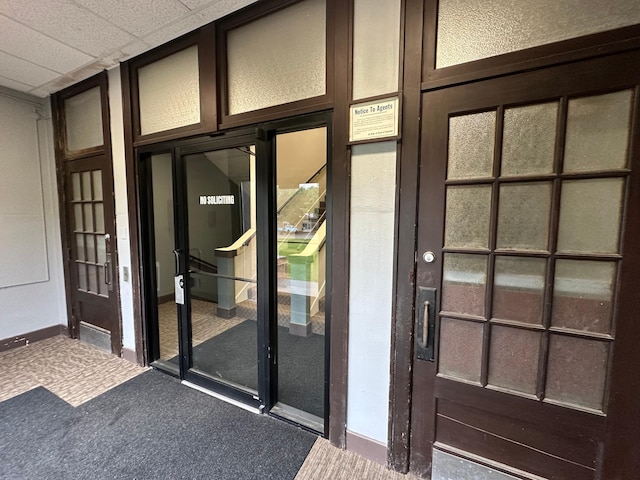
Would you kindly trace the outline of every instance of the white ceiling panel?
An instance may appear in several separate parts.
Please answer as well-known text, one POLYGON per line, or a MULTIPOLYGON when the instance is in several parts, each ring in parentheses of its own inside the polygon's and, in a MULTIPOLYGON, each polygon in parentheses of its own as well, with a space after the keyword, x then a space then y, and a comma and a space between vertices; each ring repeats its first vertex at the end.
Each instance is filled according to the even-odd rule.
POLYGON ((216 2, 212 2, 212 5, 198 12, 198 16, 202 19, 203 22, 207 23, 218 19, 250 4, 255 3, 256 0, 220 0, 216 2))
POLYGON ((154 47, 161 45, 167 41, 166 38, 177 38, 184 34, 196 29, 205 23, 197 16, 189 16, 173 24, 167 26, 144 37, 144 41, 151 46, 154 47))
POLYGON ((80 4, 123 29, 136 36, 141 37, 171 22, 190 14, 190 10, 177 0, 138 0, 134 1, 120 0, 75 0, 80 4))
POLYGON ((221 0, 179 0, 186 6, 192 10, 196 10, 219 2, 221 0))
POLYGON ((39 66, 3 52, 0 52, 0 69, 1 75, 21 83, 35 87, 39 86, 58 77, 58 73, 39 66))
POLYGON ((59 73, 65 73, 80 67, 94 60, 95 58, 57 41, 25 26, 4 16, 0 15, 0 50, 59 73))
POLYGON ((98 56, 108 53, 133 40, 133 37, 121 29, 91 12, 67 0, 60 0, 53 2, 47 9, 46 2, 38 2, 45 8, 38 8, 37 2, 18 0, 3 0, 0 4, 0 13, 27 25, 36 30, 93 56, 98 56))
POLYGON ((11 89, 23 92, 28 92, 32 90, 32 86, 30 86, 14 80, 0 76, 0 85, 11 89))

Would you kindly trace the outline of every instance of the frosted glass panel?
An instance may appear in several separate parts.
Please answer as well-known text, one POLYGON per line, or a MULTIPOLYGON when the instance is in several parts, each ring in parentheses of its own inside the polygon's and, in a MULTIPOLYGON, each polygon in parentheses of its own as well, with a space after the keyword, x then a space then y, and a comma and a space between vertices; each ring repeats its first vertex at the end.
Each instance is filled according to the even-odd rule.
POLYGON ((496 258, 493 297, 492 317, 502 319, 538 325, 542 323, 546 266, 546 260, 541 258, 511 257, 501 256, 496 258))
POLYGON ((624 0, 609 0, 605 2, 601 0, 536 0, 515 2, 511 0, 473 0, 469 1, 451 0, 439 0, 436 69, 581 36, 640 23, 640 2, 624 0))
POLYGON ((556 264, 553 301, 552 326, 608 334, 611 330, 611 323, 613 307, 613 297, 615 284, 616 266, 615 262, 602 262, 579 260, 558 260, 556 264))
POLYGON ((236 114, 323 95, 326 89, 326 0, 305 0, 272 14, 232 30, 227 33, 228 114, 236 114))
POLYGON ((198 51, 197 46, 193 46, 138 69, 141 135, 144 135, 198 123, 200 122, 200 101, 198 51))
POLYGON ((598 410, 602 410, 609 348, 608 343, 552 334, 550 342, 546 389, 546 398, 560 402, 598 410))
POLYGON ((619 178, 567 181, 563 182, 562 191, 558 240, 557 250, 562 252, 597 253, 618 253, 624 180, 619 178))
POLYGON ((489 373, 488 381, 490 385, 528 394, 536 394, 538 364, 541 333, 522 329, 499 326, 494 325, 491 330, 489 373))
POLYGON ((448 166, 447 177, 451 179, 479 178, 492 176, 494 147, 496 112, 492 111, 482 113, 458 116, 450 118, 449 123, 448 166))
POLYGON ((440 325, 439 373, 462 380, 479 383, 480 379, 482 360, 483 324, 446 318, 442 318, 440 325))
POLYGON ((103 145, 103 130, 101 100, 99 86, 64 100, 64 112, 65 118, 67 151, 73 151, 81 150, 103 145))
POLYGON ((535 250, 547 250, 552 187, 551 182, 538 182, 536 183, 514 184, 501 185, 500 192, 497 243, 497 248, 502 249, 535 250))
POLYGON ((446 254, 444 258, 444 264, 442 294, 442 310, 444 311, 484 317, 487 267, 487 257, 483 255, 455 254, 446 254))
POLYGON ((529 175, 553 173, 553 168, 558 102, 549 103, 506 109, 504 115, 503 150, 502 155, 501 175, 505 176, 514 175, 529 175))
POLYGON ((491 205, 491 186, 461 186, 459 187, 448 187, 446 196, 445 247, 488 248, 491 205))
POLYGON ((632 90, 570 100, 568 106, 566 141, 564 164, 564 172, 620 169, 626 166, 627 149, 629 133, 632 90))
POLYGON ((353 61, 353 99, 360 99, 397 91, 398 87, 400 29, 400 0, 354 0, 353 61))

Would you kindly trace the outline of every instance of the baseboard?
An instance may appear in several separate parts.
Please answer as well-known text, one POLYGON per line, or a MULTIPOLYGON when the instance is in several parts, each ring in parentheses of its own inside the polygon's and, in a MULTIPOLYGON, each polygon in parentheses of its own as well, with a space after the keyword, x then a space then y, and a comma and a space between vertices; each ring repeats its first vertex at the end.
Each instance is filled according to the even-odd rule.
POLYGON ((377 441, 349 431, 346 431, 346 449, 356 453, 370 460, 382 465, 387 466, 387 446, 377 441))
POLYGON ((0 341, 0 352, 23 346, 59 335, 67 335, 67 327, 64 325, 55 325, 46 328, 30 332, 13 337, 2 339, 0 341))
POLYGON ((128 349, 123 347, 121 351, 121 357, 126 360, 137 365, 138 365, 137 355, 135 350, 128 349))

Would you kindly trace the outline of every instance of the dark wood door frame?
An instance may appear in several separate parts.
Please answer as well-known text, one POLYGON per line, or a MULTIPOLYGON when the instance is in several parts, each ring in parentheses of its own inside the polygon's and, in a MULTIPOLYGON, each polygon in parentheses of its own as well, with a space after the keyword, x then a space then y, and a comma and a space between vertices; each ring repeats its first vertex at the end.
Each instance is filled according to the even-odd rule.
POLYGON ((112 276, 114 304, 113 313, 112 352, 120 356, 122 347, 122 323, 120 303, 118 258, 115 219, 115 198, 113 186, 113 174, 109 104, 108 99, 108 76, 106 70, 88 79, 52 95, 51 99, 55 149, 58 195, 63 253, 63 261, 69 334, 73 339, 79 336, 79 319, 74 308, 75 301, 73 291, 72 271, 74 267, 72 256, 73 233, 70 229, 73 223, 67 216, 67 205, 70 200, 67 194, 70 178, 65 174, 67 162, 87 160, 102 156, 109 166, 103 171, 107 174, 102 183, 109 188, 103 188, 103 201, 110 204, 107 209, 113 212, 113 223, 108 230, 112 232, 111 245, 112 276), (65 100, 95 87, 100 88, 100 96, 102 119, 103 144, 99 146, 73 152, 67 147, 65 114, 64 110, 65 100))
MULTIPOLYGON (((540 47, 440 70, 434 69, 437 20, 437 0, 404 0, 404 34, 402 94, 403 102, 402 137, 399 166, 398 228, 396 258, 397 281, 395 285, 393 310, 388 462, 390 467, 399 472, 409 471, 411 406, 413 391, 412 376, 413 360, 413 321, 415 286, 416 225, 418 221, 417 205, 421 120, 421 92, 464 83, 477 81, 487 78, 512 75, 526 69, 539 69, 558 64, 592 58, 599 55, 627 51, 638 48, 639 26, 630 27, 540 47)), ((633 401, 628 398, 620 401, 631 405, 633 401)), ((632 422, 627 428, 636 429, 632 422)))

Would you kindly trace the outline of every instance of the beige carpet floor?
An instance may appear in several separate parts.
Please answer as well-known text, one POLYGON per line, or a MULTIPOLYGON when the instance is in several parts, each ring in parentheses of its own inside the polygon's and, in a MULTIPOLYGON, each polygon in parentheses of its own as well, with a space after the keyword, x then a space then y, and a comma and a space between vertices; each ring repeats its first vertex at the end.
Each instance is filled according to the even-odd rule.
MULTIPOLYGON (((78 406, 147 370, 87 344, 61 336, 57 336, 52 338, 0 353, 0 402, 40 386, 44 387, 73 406, 78 406)), ((296 480, 387 480, 414 480, 415 477, 395 473, 352 452, 343 451, 332 446, 327 440, 319 438, 314 445, 296 477, 296 480)))

